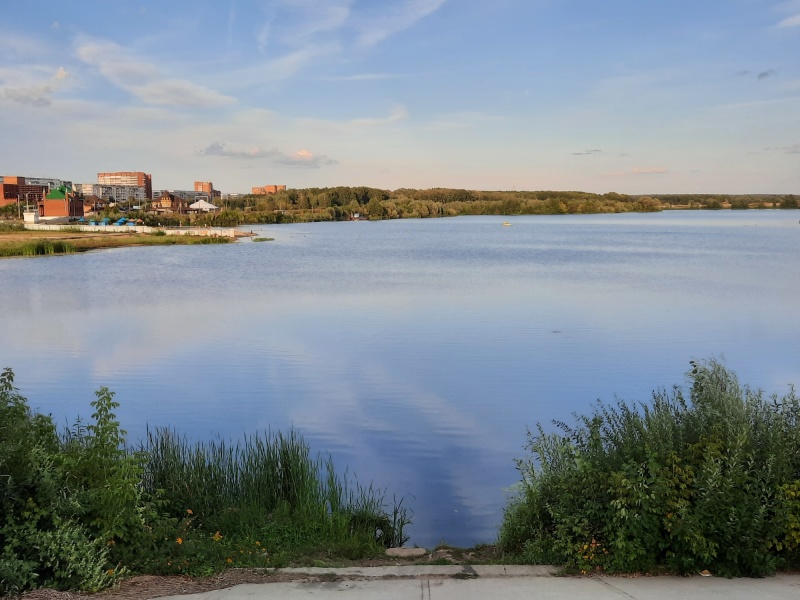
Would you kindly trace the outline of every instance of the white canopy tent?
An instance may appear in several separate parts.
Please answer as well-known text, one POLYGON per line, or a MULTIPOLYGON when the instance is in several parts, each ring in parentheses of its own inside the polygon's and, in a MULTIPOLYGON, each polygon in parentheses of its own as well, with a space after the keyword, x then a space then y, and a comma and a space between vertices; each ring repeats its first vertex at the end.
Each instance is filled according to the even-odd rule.
POLYGON ((189 209, 204 212, 209 212, 218 210, 218 207, 210 203, 205 200, 199 200, 189 206, 189 209))

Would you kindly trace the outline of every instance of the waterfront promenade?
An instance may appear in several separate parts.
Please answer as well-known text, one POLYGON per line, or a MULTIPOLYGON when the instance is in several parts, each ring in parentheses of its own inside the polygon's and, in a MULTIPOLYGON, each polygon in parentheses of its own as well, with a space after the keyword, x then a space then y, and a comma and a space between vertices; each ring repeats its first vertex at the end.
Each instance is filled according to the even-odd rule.
POLYGON ((594 600, 698 600, 702 599, 749 600, 756 598, 775 600, 794 600, 800 597, 800 574, 781 574, 761 579, 731 579, 698 576, 688 577, 661 576, 657 577, 559 576, 555 567, 486 565, 476 566, 411 566, 332 569, 323 568, 281 569, 279 573, 301 577, 293 581, 243 585, 191 595, 168 597, 185 600, 297 600, 307 598, 318 600, 447 600, 528 599, 545 600, 590 598, 594 600))
POLYGON ((137 233, 150 234, 156 231, 162 231, 167 235, 180 235, 214 237, 238 237, 236 228, 220 228, 191 226, 181 227, 153 227, 144 225, 86 224, 60 224, 30 223, 26 222, 24 226, 26 230, 47 231, 76 231, 94 233, 137 233))

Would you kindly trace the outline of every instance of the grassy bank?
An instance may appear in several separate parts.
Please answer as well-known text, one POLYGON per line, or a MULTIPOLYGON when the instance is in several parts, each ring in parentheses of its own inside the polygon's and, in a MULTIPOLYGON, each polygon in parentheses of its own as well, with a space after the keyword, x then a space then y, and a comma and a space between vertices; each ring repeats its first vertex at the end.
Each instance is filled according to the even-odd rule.
POLYGON ((126 233, 89 233, 69 231, 33 231, 14 229, 0 232, 0 257, 16 257, 67 254, 101 249, 140 246, 190 245, 201 244, 223 244, 233 242, 233 238, 223 237, 185 236, 126 233))
POLYGON ((91 418, 59 433, 50 417, 32 412, 13 384, 13 373, 7 369, 0 376, 0 514, 0 593, 12 594, 39 587, 92 591, 107 587, 128 573, 208 575, 231 567, 283 566, 297 560, 348 560, 378 556, 386 547, 403 544, 408 515, 401 502, 387 505, 383 493, 338 474, 330 460, 311 456, 307 443, 296 432, 254 435, 238 442, 191 443, 168 429, 151 432, 137 448, 130 448, 114 412, 119 405, 105 387, 98 391, 91 418))
POLYGON ((697 573, 706 570, 718 576, 760 576, 800 564, 800 401, 791 388, 785 396, 768 396, 740 385, 735 375, 713 360, 694 364, 688 376, 692 386, 687 398, 680 389, 656 392, 651 403, 599 405, 591 415, 578 417, 574 426, 556 422, 561 433, 546 433, 541 426, 528 436, 529 457, 518 462, 522 477, 518 496, 506 510, 500 534, 502 548, 528 562, 566 565, 578 571, 697 573))

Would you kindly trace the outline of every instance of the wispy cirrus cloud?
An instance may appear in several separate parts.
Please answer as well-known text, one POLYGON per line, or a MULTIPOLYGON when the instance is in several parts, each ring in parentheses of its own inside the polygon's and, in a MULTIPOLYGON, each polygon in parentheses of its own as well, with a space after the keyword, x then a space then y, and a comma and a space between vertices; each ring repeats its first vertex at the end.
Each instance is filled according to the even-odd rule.
POLYGON ((358 129, 371 128, 395 124, 405 120, 410 116, 407 110, 403 105, 398 105, 392 109, 386 117, 374 117, 358 118, 345 121, 339 121, 310 118, 299 119, 297 122, 300 126, 315 130, 345 132, 358 129))
POLYGON ((132 56, 128 50, 111 41, 98 41, 79 38, 76 48, 76 55, 84 63, 96 69, 105 78, 119 88, 135 96, 147 104, 202 108, 211 108, 223 106, 236 102, 233 98, 184 79, 164 77, 157 66, 147 61, 132 56))
POLYGON ((358 74, 346 76, 330 77, 324 78, 325 81, 340 81, 344 82, 349 81, 371 81, 395 79, 399 79, 407 76, 402 74, 380 73, 361 73, 363 74, 358 74))
POLYGON ((606 176, 613 177, 636 176, 669 174, 669 170, 665 167, 636 167, 629 170, 612 172, 606 174, 606 176))
POLYGON ((577 156, 584 156, 601 154, 603 151, 600 149, 593 149, 589 150, 573 152, 572 151, 572 155, 577 156))
POLYGON ((49 106, 52 102, 52 96, 62 84, 69 76, 69 72, 60 67, 48 82, 29 86, 11 87, 4 89, 5 96, 14 102, 21 104, 25 104, 36 107, 42 107, 49 106))
POLYGON ((501 117, 496 116, 474 111, 461 111, 440 115, 433 120, 425 129, 438 131, 464 129, 467 129, 493 122, 502 121, 501 117))
POLYGON ((22 57, 39 56, 44 53, 42 41, 32 36, 21 35, 13 31, 0 29, 0 50, 5 59, 12 57, 22 57))
POLYGON ((787 147, 784 148, 785 153, 790 154, 800 154, 800 143, 787 147))
POLYGON ((306 149, 302 149, 290 154, 285 153, 276 148, 266 149, 260 147, 248 148, 231 148, 224 142, 215 141, 198 153, 207 156, 220 156, 229 158, 250 160, 263 159, 275 164, 286 166, 306 168, 317 168, 339 164, 336 160, 323 155, 316 155, 306 149))
MULTIPOLYGON (((389 7, 385 12, 370 17, 362 21, 361 32, 358 38, 359 46, 371 46, 394 34, 403 31, 436 11, 444 5, 447 0, 407 0, 397 7, 389 7)), ((381 3, 382 8, 389 3, 381 3)))

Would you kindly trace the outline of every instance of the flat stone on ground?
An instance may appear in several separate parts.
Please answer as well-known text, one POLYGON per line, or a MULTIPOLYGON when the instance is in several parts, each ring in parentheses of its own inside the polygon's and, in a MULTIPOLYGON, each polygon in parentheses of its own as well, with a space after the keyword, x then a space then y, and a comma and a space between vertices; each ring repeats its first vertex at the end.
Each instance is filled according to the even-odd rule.
POLYGON ((424 548, 390 548, 385 551, 387 556, 399 558, 416 558, 424 556, 429 552, 424 548))

